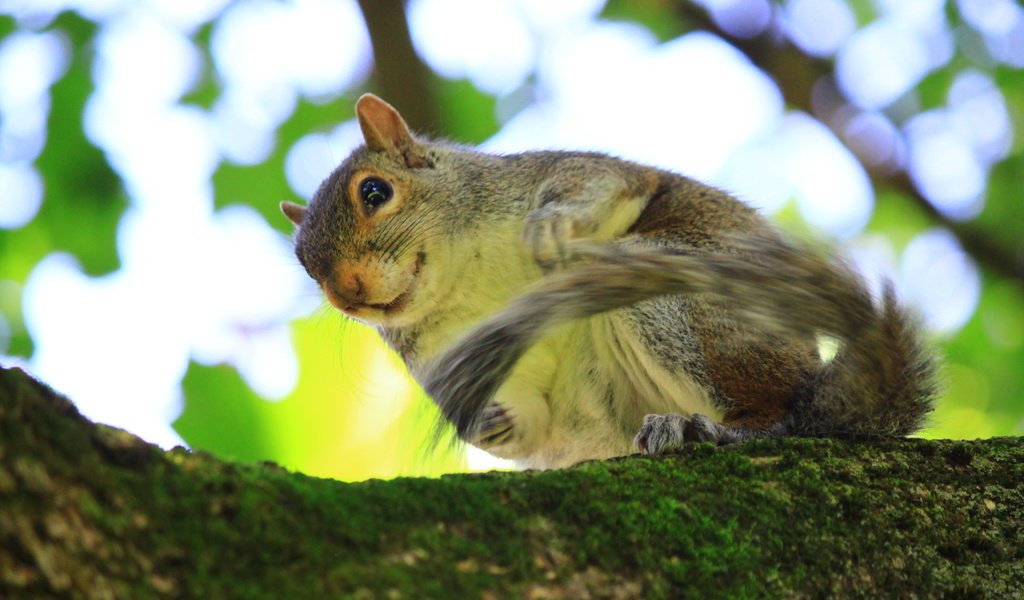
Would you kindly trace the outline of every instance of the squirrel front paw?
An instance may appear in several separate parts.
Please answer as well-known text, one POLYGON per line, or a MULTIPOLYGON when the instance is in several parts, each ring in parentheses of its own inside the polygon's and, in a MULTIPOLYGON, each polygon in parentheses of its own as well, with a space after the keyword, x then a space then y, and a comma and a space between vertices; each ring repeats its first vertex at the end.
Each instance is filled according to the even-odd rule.
POLYGON ((475 433, 466 441, 484 450, 506 443, 512 437, 515 421, 513 415, 502 405, 492 402, 483 409, 480 422, 477 427, 475 433))
POLYGON ((596 223, 590 216, 574 207, 556 204, 549 204, 533 211, 527 217, 524 232, 524 240, 532 253, 534 261, 546 272, 565 266, 571 258, 569 242, 575 239, 587 237, 593 234, 596 229, 596 223))
POLYGON ((694 414, 688 417, 673 413, 663 415, 650 414, 645 416, 643 424, 634 439, 634 447, 641 453, 651 455, 658 455, 673 449, 681 448, 686 442, 700 442, 705 441, 718 442, 721 437, 721 426, 703 414, 694 414))

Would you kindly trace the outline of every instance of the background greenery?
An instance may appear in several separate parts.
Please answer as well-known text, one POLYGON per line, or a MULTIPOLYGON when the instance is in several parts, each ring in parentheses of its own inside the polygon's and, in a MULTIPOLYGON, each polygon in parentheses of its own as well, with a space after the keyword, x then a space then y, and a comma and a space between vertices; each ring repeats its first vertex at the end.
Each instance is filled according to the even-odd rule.
MULTIPOLYGON (((428 402, 369 330, 322 310, 291 325, 300 371, 296 388, 282 400, 270 403, 251 390, 233 366, 190 363, 181 384, 185 404, 173 427, 190 446, 240 460, 271 460, 309 473, 346 479, 449 472, 466 466, 460 454, 446 450, 425 455, 424 448, 435 415, 428 402)), ((981 298, 971 319, 955 334, 935 340, 947 358, 946 389, 927 437, 969 437, 1024 433, 1024 225, 1024 145, 1016 135, 1007 156, 988 173, 984 210, 967 221, 952 220, 934 207, 902 170, 869 168, 877 199, 867 233, 886 237, 900 252, 915 235, 934 227, 948 229, 981 270, 981 298)), ((82 115, 95 87, 96 35, 102 24, 70 10, 40 23, 0 15, 0 35, 6 37, 24 29, 62 32, 71 47, 71 63, 51 89, 46 144, 34 161, 46 188, 39 213, 25 226, 0 231, 0 309, 9 331, 0 353, 30 361, 36 349, 24 317, 23 286, 38 263, 54 252, 70 252, 88 275, 97 277, 118 271, 125 260, 116 247, 117 229, 131 201, 130 194, 106 155, 86 139, 82 115)), ((445 79, 420 62, 410 42, 402 3, 395 0, 361 1, 377 64, 367 80, 339 94, 300 96, 290 116, 275 131, 274 149, 269 158, 253 166, 221 161, 212 176, 215 208, 250 205, 285 237, 291 228, 277 213, 278 200, 295 196, 284 176, 287 150, 308 132, 328 130, 350 116, 354 100, 363 91, 375 91, 396 105, 415 128, 471 143, 482 142, 500 129, 498 106, 510 96, 529 94, 529 87, 499 96, 485 93, 468 81, 445 79)), ((700 29, 728 40, 777 83, 789 107, 828 120, 815 109, 813 84, 833 75, 833 60, 808 55, 771 29, 752 38, 736 35, 699 5, 666 0, 609 1, 601 18, 639 23, 666 41, 700 29)), ((1015 132, 1019 130, 1024 102, 1024 72, 984 54, 966 41, 981 36, 961 14, 960 4, 950 3, 945 14, 959 34, 951 60, 922 79, 908 95, 914 99, 886 113, 898 126, 921 112, 943 105, 955 75, 971 67, 992 76, 1009 106, 1015 132)), ((219 15, 189 34, 203 58, 202 75, 179 103, 208 110, 225 89, 211 54, 210 39, 219 15)), ((852 0, 858 27, 867 27, 882 11, 875 2, 852 0)), ((779 219, 800 228, 794 211, 784 210, 779 219)))

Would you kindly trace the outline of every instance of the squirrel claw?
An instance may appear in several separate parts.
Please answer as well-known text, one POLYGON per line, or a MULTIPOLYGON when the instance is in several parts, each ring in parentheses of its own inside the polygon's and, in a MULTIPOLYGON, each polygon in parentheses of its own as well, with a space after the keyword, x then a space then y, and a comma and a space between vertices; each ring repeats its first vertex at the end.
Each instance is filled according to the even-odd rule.
POLYGON ((681 448, 686 442, 719 441, 721 426, 703 414, 694 414, 688 417, 673 413, 662 415, 651 414, 645 416, 643 424, 634 439, 634 446, 641 453, 654 456, 662 454, 670 450, 681 448))
POLYGON ((510 438, 514 428, 514 418, 505 407, 492 402, 483 409, 480 422, 473 437, 467 441, 480 448, 484 449, 502 444, 510 438))
POLYGON ((524 241, 531 250, 534 260, 543 271, 549 272, 559 267, 563 267, 568 263, 572 256, 569 242, 585 233, 585 228, 575 216, 558 212, 553 209, 540 209, 529 216, 524 233, 524 241))

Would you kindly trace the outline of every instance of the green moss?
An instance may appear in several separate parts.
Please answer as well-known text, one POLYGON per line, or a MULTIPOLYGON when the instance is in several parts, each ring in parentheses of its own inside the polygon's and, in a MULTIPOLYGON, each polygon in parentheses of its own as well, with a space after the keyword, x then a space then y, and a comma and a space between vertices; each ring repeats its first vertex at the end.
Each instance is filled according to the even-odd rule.
POLYGON ((975 442, 907 440, 860 442, 819 439, 764 439, 728 449, 699 444, 662 459, 637 457, 584 464, 561 471, 446 476, 436 480, 410 478, 347 484, 289 473, 275 466, 225 463, 204 454, 177 450, 165 454, 127 434, 87 423, 68 403, 16 371, 0 371, 0 555, 0 596, 5 598, 62 596, 131 598, 188 597, 263 598, 302 597, 466 597, 544 595, 617 597, 894 596, 1010 597, 1024 587, 1024 448, 1021 439, 997 439, 975 442))

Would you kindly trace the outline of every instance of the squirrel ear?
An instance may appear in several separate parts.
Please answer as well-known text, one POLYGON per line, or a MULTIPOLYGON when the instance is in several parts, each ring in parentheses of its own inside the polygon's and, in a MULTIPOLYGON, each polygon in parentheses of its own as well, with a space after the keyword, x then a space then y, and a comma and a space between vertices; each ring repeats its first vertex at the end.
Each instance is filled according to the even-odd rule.
POLYGON ((284 215, 296 226, 300 226, 307 209, 304 207, 289 201, 282 201, 280 204, 280 208, 284 215))
POLYGON ((396 109, 375 95, 367 93, 361 96, 356 103, 356 113, 367 147, 372 151, 395 151, 404 152, 414 145, 411 133, 407 125, 396 109))

